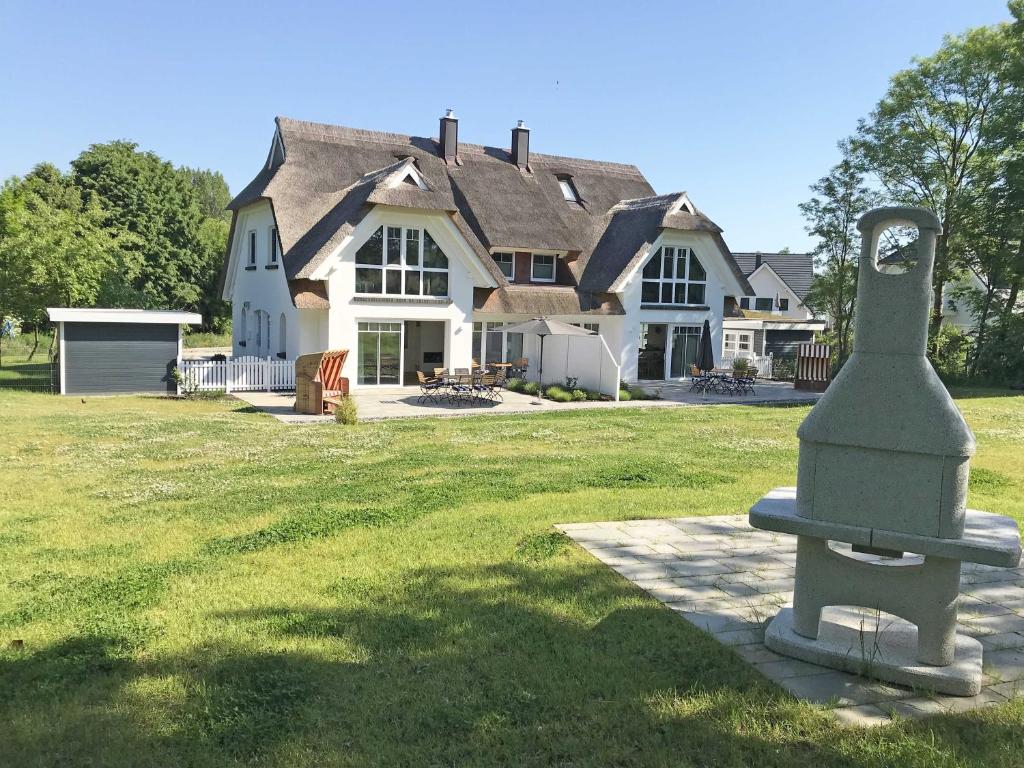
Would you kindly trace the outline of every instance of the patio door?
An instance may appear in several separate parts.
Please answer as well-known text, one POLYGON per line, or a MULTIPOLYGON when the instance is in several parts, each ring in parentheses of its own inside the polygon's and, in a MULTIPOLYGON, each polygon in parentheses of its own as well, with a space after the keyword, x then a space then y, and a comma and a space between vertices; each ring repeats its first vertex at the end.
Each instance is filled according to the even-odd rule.
POLYGON ((358 322, 358 364, 357 381, 359 385, 401 385, 402 322, 358 322))
POLYGON ((638 352, 638 378, 644 380, 659 380, 665 378, 665 364, 667 333, 668 326, 664 324, 651 324, 643 323, 641 327, 641 334, 638 352))
POLYGON ((690 365, 696 361, 701 330, 700 326, 683 326, 675 325, 672 330, 670 374, 671 378, 682 378, 689 374, 690 365))

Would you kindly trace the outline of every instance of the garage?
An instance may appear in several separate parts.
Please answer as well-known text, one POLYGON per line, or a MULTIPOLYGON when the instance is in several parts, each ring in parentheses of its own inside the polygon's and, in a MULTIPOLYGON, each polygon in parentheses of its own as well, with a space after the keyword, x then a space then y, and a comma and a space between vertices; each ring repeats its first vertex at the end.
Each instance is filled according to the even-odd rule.
POLYGON ((172 374, 181 353, 181 326, 202 323, 198 313, 153 310, 48 308, 49 318, 57 327, 60 394, 174 393, 177 389, 172 374))

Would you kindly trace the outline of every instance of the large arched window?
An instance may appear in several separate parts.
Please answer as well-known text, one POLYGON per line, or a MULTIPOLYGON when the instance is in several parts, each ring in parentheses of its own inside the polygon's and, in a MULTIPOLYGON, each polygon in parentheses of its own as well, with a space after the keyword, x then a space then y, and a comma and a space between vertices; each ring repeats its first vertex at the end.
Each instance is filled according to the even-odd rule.
POLYGON ((278 357, 282 359, 287 359, 287 346, 286 317, 284 313, 281 313, 279 323, 279 346, 278 357))
POLYGON ((379 228, 358 250, 355 256, 356 268, 355 291, 360 294, 373 294, 448 297, 449 269, 448 259, 426 229, 388 226, 379 228))
POLYGON ((663 246, 657 250, 644 267, 642 274, 642 304, 702 305, 705 303, 705 297, 707 277, 705 269, 690 248, 682 247, 663 246))

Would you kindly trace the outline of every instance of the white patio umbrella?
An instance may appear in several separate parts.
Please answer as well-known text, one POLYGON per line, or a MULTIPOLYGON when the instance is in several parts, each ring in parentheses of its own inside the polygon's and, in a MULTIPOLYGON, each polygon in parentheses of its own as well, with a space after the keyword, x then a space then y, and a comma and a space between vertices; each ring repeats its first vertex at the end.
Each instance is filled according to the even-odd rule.
POLYGON ((503 326, 496 330, 508 333, 517 333, 538 335, 540 339, 540 360, 538 368, 538 382, 542 384, 544 338, 549 335, 586 336, 595 335, 595 332, 545 317, 540 317, 515 324, 503 326))

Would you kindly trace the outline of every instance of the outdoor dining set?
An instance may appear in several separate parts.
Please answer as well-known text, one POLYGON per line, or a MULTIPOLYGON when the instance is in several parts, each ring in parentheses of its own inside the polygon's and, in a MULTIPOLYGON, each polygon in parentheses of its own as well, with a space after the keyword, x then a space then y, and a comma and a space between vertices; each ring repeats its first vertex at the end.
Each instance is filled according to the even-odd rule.
POLYGON ((702 370, 695 365, 691 365, 691 384, 690 391, 698 391, 702 393, 712 392, 720 394, 733 395, 741 395, 754 394, 757 373, 757 369, 751 367, 727 369, 713 368, 709 370, 702 370))
POLYGON ((528 367, 528 361, 524 357, 511 363, 491 363, 480 367, 474 360, 473 368, 455 368, 450 371, 443 368, 435 368, 432 376, 428 376, 422 371, 416 371, 421 392, 416 402, 429 402, 439 404, 443 402, 459 406, 466 405, 474 406, 500 402, 510 373, 517 377, 525 377, 528 367))

